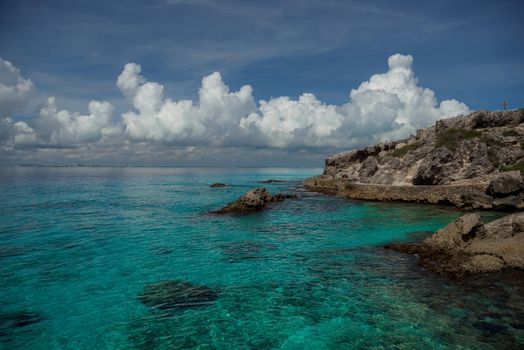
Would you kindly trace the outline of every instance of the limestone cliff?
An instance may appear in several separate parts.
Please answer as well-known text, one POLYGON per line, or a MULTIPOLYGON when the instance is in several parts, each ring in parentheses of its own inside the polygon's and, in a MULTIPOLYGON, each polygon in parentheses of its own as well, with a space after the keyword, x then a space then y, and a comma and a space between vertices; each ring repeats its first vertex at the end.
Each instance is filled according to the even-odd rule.
POLYGON ((361 149, 341 153, 327 157, 323 175, 304 180, 306 187, 315 190, 336 193, 359 199, 411 201, 448 204, 466 208, 487 208, 524 209, 524 184, 521 176, 524 171, 524 108, 510 111, 478 111, 468 115, 441 120, 431 127, 418 130, 416 134, 406 139, 386 142, 361 149))

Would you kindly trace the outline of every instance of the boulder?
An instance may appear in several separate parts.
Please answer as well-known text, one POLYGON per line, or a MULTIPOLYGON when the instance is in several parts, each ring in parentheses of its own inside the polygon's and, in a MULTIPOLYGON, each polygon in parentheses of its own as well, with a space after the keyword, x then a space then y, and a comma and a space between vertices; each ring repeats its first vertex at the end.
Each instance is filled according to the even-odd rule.
POLYGON ((516 195, 512 195, 502 198, 494 198, 493 201, 493 208, 497 209, 518 210, 523 210, 524 208, 524 192, 519 193, 521 194, 516 195))
POLYGON ((278 194, 273 196, 264 188, 256 188, 249 191, 240 197, 234 202, 227 205, 220 209, 212 212, 216 214, 244 214, 260 210, 262 209, 272 202, 277 202, 292 198, 296 198, 296 195, 288 194, 278 194))
POLYGON ((494 197, 504 197, 522 192, 524 188, 524 183, 520 174, 517 170, 512 172, 502 173, 493 179, 488 186, 486 193, 494 197))
POLYGON ((203 285, 194 284, 190 282, 181 280, 165 280, 158 282, 147 284, 137 298, 141 302, 146 306, 162 310, 176 309, 207 305, 217 299, 219 295, 218 291, 203 285))
POLYGON ((393 243, 385 245, 384 248, 417 255, 421 265, 436 273, 457 277, 470 274, 494 272, 506 269, 524 269, 524 212, 509 215, 484 225, 479 215, 475 214, 468 214, 461 217, 437 232, 431 237, 420 243, 393 243))
POLYGON ((455 249, 472 239, 476 237, 477 234, 482 233, 484 224, 479 214, 467 214, 461 217, 460 217, 442 229, 438 231, 431 237, 426 240, 425 243, 437 249, 455 249))

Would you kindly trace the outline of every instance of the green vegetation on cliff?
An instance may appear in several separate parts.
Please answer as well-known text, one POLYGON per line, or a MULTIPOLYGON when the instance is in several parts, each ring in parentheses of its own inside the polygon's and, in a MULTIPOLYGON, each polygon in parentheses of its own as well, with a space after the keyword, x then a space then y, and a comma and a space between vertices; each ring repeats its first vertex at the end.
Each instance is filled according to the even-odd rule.
POLYGON ((437 138, 435 144, 435 148, 444 147, 448 148, 451 151, 455 151, 461 141, 474 138, 480 138, 483 133, 477 130, 466 129, 451 128, 440 131, 437 135, 437 138))

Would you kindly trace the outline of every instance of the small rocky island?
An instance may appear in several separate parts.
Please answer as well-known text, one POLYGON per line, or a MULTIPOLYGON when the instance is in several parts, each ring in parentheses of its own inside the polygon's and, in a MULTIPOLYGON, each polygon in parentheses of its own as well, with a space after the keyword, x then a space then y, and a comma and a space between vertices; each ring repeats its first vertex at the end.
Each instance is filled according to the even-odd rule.
POLYGON ((295 198, 298 196, 291 194, 280 194, 272 195, 264 188, 254 188, 243 195, 233 202, 213 212, 215 214, 245 214, 261 210, 269 205, 270 203, 279 202, 289 198, 295 198))
MULTIPOLYGON (((327 156, 323 175, 305 179, 304 184, 309 190, 345 196, 354 199, 385 201, 400 201, 450 205, 464 209, 490 209, 520 212, 524 207, 524 108, 510 111, 479 111, 467 115, 441 120, 431 127, 418 130, 416 134, 406 139, 386 142, 360 149, 327 156)), ((462 216, 421 243, 388 243, 385 248, 417 255, 421 265, 436 273, 456 277, 471 274, 524 268, 524 213, 515 213, 486 224, 478 214, 469 214, 462 216)))
POLYGON ((418 130, 416 134, 406 139, 386 142, 360 149, 341 153, 328 157, 325 162, 323 175, 305 179, 304 186, 311 190, 342 195, 355 199, 387 201, 407 201, 450 205, 467 209, 498 209, 519 210, 524 209, 524 184, 521 176, 524 171, 524 109, 508 111, 478 111, 466 116, 462 116, 441 120, 431 127, 418 130))

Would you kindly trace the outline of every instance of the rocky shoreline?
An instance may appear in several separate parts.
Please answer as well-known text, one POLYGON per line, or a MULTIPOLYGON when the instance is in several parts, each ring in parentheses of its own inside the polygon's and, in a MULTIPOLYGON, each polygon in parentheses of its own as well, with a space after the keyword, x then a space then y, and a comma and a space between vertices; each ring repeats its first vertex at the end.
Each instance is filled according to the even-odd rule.
POLYGON ((524 210, 524 183, 522 177, 524 170, 524 109, 509 111, 480 111, 464 116, 441 120, 433 127, 418 130, 416 134, 407 139, 387 142, 352 151, 344 152, 326 158, 325 168, 322 175, 306 179, 303 184, 309 190, 346 196, 355 199, 386 201, 401 201, 451 205, 467 209, 524 210))
POLYGON ((524 211, 524 187, 524 109, 508 111, 483 111, 439 121, 433 127, 422 129, 407 139, 387 142, 326 157, 324 174, 303 180, 307 190, 362 200, 414 202, 452 206, 463 209, 476 209, 499 210, 518 212, 485 224, 479 214, 468 214, 459 218, 420 243, 388 243, 384 248, 416 255, 421 265, 433 272, 447 276, 458 277, 472 274, 524 269, 524 211))
POLYGON ((417 255, 420 265, 436 273, 448 276, 457 277, 474 274, 516 269, 524 270, 524 212, 520 213, 512 214, 486 224, 478 214, 466 214, 435 233, 429 238, 420 243, 393 243, 385 245, 384 248, 417 255))

